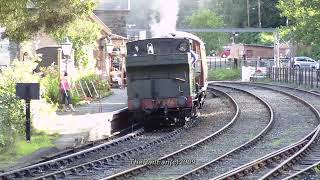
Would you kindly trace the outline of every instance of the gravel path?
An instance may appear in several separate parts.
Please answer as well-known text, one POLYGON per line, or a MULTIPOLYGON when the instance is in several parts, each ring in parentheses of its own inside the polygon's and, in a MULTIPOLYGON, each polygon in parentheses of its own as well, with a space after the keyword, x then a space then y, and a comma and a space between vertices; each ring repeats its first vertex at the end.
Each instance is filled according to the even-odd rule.
MULTIPOLYGON (((263 99, 270 104, 274 111, 275 115, 275 121, 274 128, 259 142, 254 147, 234 156, 231 158, 218 164, 220 170, 213 173, 209 173, 207 177, 214 177, 218 175, 233 169, 233 168, 238 167, 251 161, 259 158, 273 151, 278 150, 293 143, 297 142, 317 127, 318 123, 319 123, 312 111, 302 103, 297 101, 290 97, 276 92, 271 90, 249 86, 244 85, 240 86, 232 84, 222 84, 227 86, 235 87, 247 90, 252 93, 257 95, 263 99)), ((267 169, 258 173, 255 173, 247 177, 247 179, 257 179, 266 173, 267 169)))
POLYGON ((106 170, 93 173, 88 176, 93 179, 98 179, 118 173, 127 169, 132 168, 138 165, 138 164, 131 163, 137 160, 155 160, 169 153, 171 153, 191 144, 215 132, 220 129, 224 126, 229 123, 234 116, 235 112, 231 101, 227 98, 216 92, 213 93, 220 96, 215 98, 214 97, 212 92, 208 92, 208 94, 204 108, 201 111, 201 115, 198 117, 194 126, 179 134, 179 136, 166 143, 161 146, 155 147, 144 152, 144 153, 133 156, 129 159, 122 161, 111 162, 109 168, 106 170))
POLYGON ((189 171, 206 163, 210 160, 221 155, 242 144, 246 142, 250 139, 257 135, 268 123, 270 118, 269 115, 268 110, 261 102, 250 95, 237 91, 230 89, 227 93, 233 96, 239 105, 241 110, 240 115, 234 125, 227 130, 222 134, 209 143, 202 146, 177 157, 173 158, 179 161, 187 159, 195 160, 196 164, 185 164, 177 166, 160 166, 153 169, 149 171, 139 174, 137 177, 133 177, 133 179, 140 179, 144 178, 149 179, 156 179, 160 178, 165 179, 169 179, 177 177, 189 171))

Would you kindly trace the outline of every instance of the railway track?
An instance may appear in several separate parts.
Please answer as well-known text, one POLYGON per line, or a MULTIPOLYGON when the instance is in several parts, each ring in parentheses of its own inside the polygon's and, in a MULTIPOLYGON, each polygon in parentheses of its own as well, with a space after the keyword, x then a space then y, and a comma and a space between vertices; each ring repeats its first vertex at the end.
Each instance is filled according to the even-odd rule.
MULTIPOLYGON (((290 116, 281 114, 280 109, 282 108, 281 103, 277 104, 268 101, 269 94, 262 95, 266 90, 276 92, 291 99, 288 104, 296 107, 296 111, 293 115, 300 114, 299 110, 303 104, 302 110, 314 111, 314 115, 308 115, 307 117, 313 116, 319 119, 319 114, 320 104, 317 103, 319 95, 315 93, 312 95, 302 96, 309 92, 290 89, 283 87, 273 86, 260 84, 256 85, 250 85, 234 83, 219 83, 220 87, 216 86, 219 93, 224 94, 224 90, 229 93, 228 98, 234 102, 235 114, 230 122, 218 131, 188 146, 173 152, 157 157, 153 162, 143 161, 139 161, 138 157, 142 154, 149 153, 152 158, 151 152, 157 152, 159 145, 167 146, 168 140, 178 140, 172 137, 180 136, 184 131, 181 129, 176 129, 180 132, 169 132, 168 138, 155 137, 137 147, 135 145, 123 151, 110 153, 110 155, 95 159, 92 159, 90 154, 98 153, 103 151, 103 145, 96 147, 81 154, 81 150, 76 156, 71 155, 70 159, 63 157, 38 164, 20 169, 15 172, 8 172, 0 174, 0 179, 31 179, 82 178, 101 179, 154 178, 164 177, 172 179, 205 179, 209 178, 220 179, 288 179, 300 177, 306 177, 306 174, 315 177, 312 172, 313 168, 319 164, 320 149, 318 140, 319 128, 306 129, 305 132, 312 132, 304 136, 296 134, 295 140, 291 139, 286 146, 283 144, 275 149, 270 153, 264 152, 260 154, 259 158, 256 158, 252 149, 263 152, 258 147, 270 140, 267 136, 278 136, 276 135, 270 135, 274 128, 280 126, 277 122, 281 120, 290 119, 290 116), (246 118, 245 113, 242 109, 249 106, 259 109, 275 109, 274 113, 269 111, 269 120, 259 125, 255 125, 256 132, 238 138, 239 144, 228 147, 219 142, 219 139, 226 136, 229 131, 235 131, 238 123, 246 118), (251 94, 249 98, 242 97, 242 103, 240 104, 235 102, 241 102, 239 95, 243 96, 251 94), (253 103, 248 100, 255 99, 265 104, 253 103), (159 165, 158 162, 171 162, 171 165, 159 165), (127 170, 119 172, 119 163, 127 170), (97 175, 97 172, 107 172, 107 176, 97 175), (243 162, 242 158, 249 155, 253 161, 247 159, 243 162), (213 148, 227 149, 216 153, 213 148), (132 162, 137 163, 134 167, 127 165, 132 162), (180 166, 174 166, 176 162, 181 162, 180 166), (260 96, 254 98, 253 99, 252 95, 260 96), (293 102, 294 99, 300 102, 293 102), (164 141, 159 142, 159 139, 164 141)), ((120 141, 116 143, 118 139, 114 140, 114 144, 107 147, 106 149, 113 147, 118 150, 122 143, 131 142, 131 140, 144 135, 141 131, 134 138, 120 141)), ((314 125, 315 119, 309 117, 308 123, 314 125)), ((278 95, 271 101, 282 101, 278 95)), ((261 114, 266 117, 266 113, 256 112, 261 120, 261 114)), ((194 125, 198 122, 188 124, 187 128, 194 125)), ((230 140, 230 137, 224 140, 226 141, 230 140)), ((253 131, 247 129, 249 133, 253 131)), ((140 157, 149 157, 144 155, 140 157)))
MULTIPOLYGON (((113 171, 114 167, 124 162, 129 161, 128 157, 136 156, 141 157, 141 154, 147 154, 153 151, 152 148, 156 148, 156 144, 149 144, 146 150, 142 149, 142 151, 139 147, 135 148, 140 150, 139 151, 133 150, 132 152, 128 150, 124 156, 122 152, 115 154, 111 157, 102 158, 96 161, 91 161, 85 157, 80 157, 88 161, 84 163, 77 166, 73 166, 69 168, 62 166, 58 169, 54 169, 52 172, 48 171, 42 172, 43 176, 35 176, 34 179, 44 179, 67 178, 82 178, 87 177, 91 179, 96 173, 104 171, 113 171)), ((225 118, 230 116, 229 111, 223 112, 219 111, 215 111, 215 118, 225 118)), ((218 98, 214 99, 208 99, 209 103, 216 103, 221 102, 220 99, 225 102, 224 98, 218 98)), ((184 130, 193 131, 200 127, 195 127, 188 129, 188 127, 185 127, 184 130)), ((213 111, 208 113, 204 113, 204 115, 209 117, 213 116, 213 111)), ((189 124, 189 126, 194 126, 199 121, 189 124)), ((230 107, 226 108, 220 104, 223 109, 230 109, 230 107)), ((219 121, 212 123, 217 126, 219 121)), ((219 120, 222 121, 224 125, 225 121, 219 120)), ((218 129, 215 127, 211 129, 218 129)), ((201 119, 206 117, 200 117, 201 119)), ((185 136, 187 133, 185 131, 185 136)), ((179 133, 180 135, 184 133, 179 133)), ((174 136, 180 136, 176 135, 174 136)), ((220 108, 215 108, 218 109, 220 108)), ((100 178, 95 178, 98 179, 100 178)))
MULTIPOLYGON (((206 126, 208 131, 216 131, 220 126, 224 126, 226 124, 225 119, 230 120, 230 111, 221 111, 224 109, 230 109, 230 105, 234 105, 233 102, 226 103, 226 100, 231 101, 231 100, 225 97, 218 98, 208 99, 207 105, 220 104, 221 108, 215 108, 219 111, 207 111, 205 107, 204 112, 200 117, 199 116, 196 122, 192 124, 193 127, 188 129, 184 132, 179 134, 179 138, 174 139, 172 143, 168 142, 163 146, 161 146, 162 148, 168 146, 172 149, 177 148, 179 149, 186 144, 188 144, 193 141, 190 137, 194 136, 192 132, 197 132, 200 136, 209 132, 201 132, 197 131, 201 128, 204 131, 203 126, 206 126), (214 116, 215 121, 203 121, 214 116), (210 127, 209 124, 217 126, 218 127, 210 127)), ((144 156, 150 158, 154 157, 154 152, 161 153, 161 151, 167 152, 168 149, 154 148, 150 147, 149 151, 145 151, 141 154, 137 153, 130 154, 125 158, 121 158, 115 161, 104 162, 100 164, 99 168, 91 166, 86 164, 87 168, 85 169, 79 167, 75 167, 68 169, 64 169, 58 174, 56 172, 39 177, 37 178, 41 179, 50 179, 56 177, 61 178, 76 179, 81 178, 96 179, 100 179, 105 176, 98 175, 103 172, 107 174, 110 172, 113 173, 122 168, 132 167, 130 163, 133 159, 143 158, 144 156)), ((213 106, 216 107, 216 105, 213 106)))
MULTIPOLYGON (((157 162, 179 162, 179 160, 184 159, 197 158, 197 160, 204 160, 199 163, 198 161, 196 166, 206 163, 208 158, 215 155, 218 156, 225 153, 227 151, 233 149, 234 146, 238 146, 243 144, 246 144, 240 148, 245 148, 245 146, 249 146, 255 142, 258 137, 268 131, 272 124, 273 118, 273 114, 267 105, 260 99, 246 92, 241 92, 240 95, 236 92, 229 92, 232 93, 237 93, 237 96, 233 97, 224 92, 226 94, 235 101, 242 101, 241 105, 238 105, 238 112, 231 122, 220 130, 201 140, 195 143, 177 151, 166 155, 158 159, 157 162), (247 132, 253 132, 255 137, 251 142, 251 136, 236 137, 240 135, 236 129, 240 127, 247 132), (256 111, 247 110, 243 108, 249 104, 256 106, 260 111, 257 112, 265 115, 262 117, 257 115, 256 111), (236 138, 238 142, 234 142, 234 144, 228 146, 225 142, 225 138, 230 139, 236 138), (213 146, 217 147, 221 146, 219 151, 214 152, 213 146), (252 123, 256 123, 256 126, 247 126, 248 122, 252 123), (240 106, 243 109, 239 115, 240 106), (254 116, 257 118, 248 118, 254 116)), ((175 178, 191 169, 195 169, 195 165, 185 164, 178 166, 161 166, 158 164, 144 164, 106 178, 104 179, 123 179, 134 176, 134 178, 146 178, 151 179, 163 177, 168 178, 175 178)))
POLYGON ((165 142, 183 131, 187 126, 172 131, 167 133, 157 132, 151 134, 149 133, 145 133, 143 129, 139 129, 134 132, 112 141, 84 150, 71 154, 65 156, 29 166, 6 172, 0 174, 0 179, 26 179, 24 178, 40 179, 43 177, 63 177, 69 173, 73 173, 80 169, 86 169, 88 168, 99 169, 99 166, 105 162, 113 161, 122 158, 124 158, 132 154, 138 153, 147 149, 154 145, 160 144, 165 142))
MULTIPOLYGON (((307 171, 311 171, 320 161, 319 156, 320 152, 316 149, 319 149, 319 126, 314 129, 314 131, 306 136, 298 142, 281 149, 273 152, 263 157, 246 164, 242 166, 220 175, 213 179, 284 179, 292 179, 299 175, 300 175, 307 171)), ((301 101, 305 104, 308 104, 319 120, 319 113, 320 105, 317 101, 319 100, 319 94, 309 92, 301 90, 294 89, 282 86, 272 86, 268 84, 258 84, 254 85, 250 84, 249 86, 261 87, 280 92, 296 98, 301 97, 301 101), (305 96, 307 94, 310 96, 305 96)), ((312 175, 311 174, 311 177, 306 179, 311 179, 317 176, 312 175)), ((304 178, 302 175, 298 179, 304 178)), ((241 83, 241 85, 249 85, 245 84, 241 83)))
MULTIPOLYGON (((312 175, 307 178, 308 174, 312 174, 312 170, 314 173, 314 168, 320 164, 320 134, 320 125, 315 133, 307 144, 302 148, 294 154, 280 164, 279 164, 269 172, 260 179, 304 179, 302 178, 309 179, 317 179, 316 176, 312 175)), ((317 110, 320 111, 320 103, 318 103, 320 98, 320 94, 306 91, 302 90, 294 89, 283 86, 273 86, 265 84, 257 84, 257 86, 269 86, 270 88, 284 91, 289 92, 298 96, 300 96, 307 100, 308 102, 312 103, 317 110)))

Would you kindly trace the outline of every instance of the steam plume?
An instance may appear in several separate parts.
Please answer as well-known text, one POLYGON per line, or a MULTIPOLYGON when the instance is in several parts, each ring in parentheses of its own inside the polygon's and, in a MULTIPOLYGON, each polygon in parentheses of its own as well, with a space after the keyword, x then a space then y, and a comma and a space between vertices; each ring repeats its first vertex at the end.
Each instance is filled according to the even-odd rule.
POLYGON ((162 0, 153 0, 153 5, 152 3, 151 9, 155 12, 152 16, 151 19, 150 29, 151 27, 151 33, 153 37, 160 37, 160 36, 168 34, 168 33, 176 31, 176 24, 178 19, 179 5, 179 0, 164 1, 162 0))

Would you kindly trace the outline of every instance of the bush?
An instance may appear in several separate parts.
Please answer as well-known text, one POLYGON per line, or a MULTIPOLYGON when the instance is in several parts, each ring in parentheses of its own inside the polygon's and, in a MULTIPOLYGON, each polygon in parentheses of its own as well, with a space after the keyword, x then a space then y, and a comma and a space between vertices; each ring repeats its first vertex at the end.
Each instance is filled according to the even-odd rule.
POLYGON ((15 89, 16 83, 22 82, 26 83, 35 82, 39 82, 39 75, 32 73, 37 64, 32 61, 18 62, 20 61, 14 61, 12 66, 3 69, 1 73, 0 84, 0 148, 8 145, 13 144, 18 134, 21 134, 25 132, 25 121, 24 102, 16 98, 15 93, 15 89))
POLYGON ((80 82, 81 82, 82 86, 87 97, 93 96, 93 98, 99 98, 96 93, 96 90, 99 96, 100 94, 100 97, 104 97, 108 95, 110 92, 110 87, 107 81, 105 80, 100 79, 100 78, 97 74, 91 73, 89 73, 89 74, 82 77, 77 81, 77 87, 79 90, 77 91, 81 92, 80 87, 78 87, 80 82), (87 84, 88 86, 90 88, 87 88, 87 84), (91 91, 91 96, 90 94, 91 91), (94 84, 94 88, 93 86, 94 84))
MULTIPOLYGON (((110 95, 110 86, 106 80, 101 80, 99 76, 93 72, 88 71, 87 73, 85 69, 80 72, 86 72, 85 75, 79 77, 75 76, 71 78, 78 79, 73 82, 72 95, 72 103, 75 105, 82 104, 86 101, 88 97, 97 98, 99 98, 96 93, 97 92, 100 97, 104 97, 110 95), (95 88, 93 87, 92 83, 94 84, 95 88), (81 86, 79 85, 81 81, 81 86), (84 90, 85 96, 83 93, 84 90), (89 88, 88 90, 87 85, 89 88), (83 92, 82 90, 83 87, 83 92)), ((45 98, 48 103, 56 105, 59 105, 61 97, 60 96, 59 84, 57 66, 51 66, 46 68, 40 68, 43 74, 43 78, 41 80, 41 85, 44 92, 43 93, 42 97, 45 98)), ((79 72, 75 74, 80 74, 79 72)))
POLYGON ((44 76, 41 80, 41 86, 44 91, 42 96, 45 98, 48 103, 53 104, 59 104, 60 95, 59 92, 59 84, 57 67, 55 66, 51 66, 47 68, 41 68, 41 72, 42 71, 44 76))

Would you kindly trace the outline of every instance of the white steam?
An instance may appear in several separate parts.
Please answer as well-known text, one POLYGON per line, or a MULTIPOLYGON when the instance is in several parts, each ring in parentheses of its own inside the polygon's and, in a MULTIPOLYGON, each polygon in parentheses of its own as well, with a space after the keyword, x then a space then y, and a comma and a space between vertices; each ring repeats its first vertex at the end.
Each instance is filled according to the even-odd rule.
POLYGON ((169 33, 177 31, 176 30, 176 24, 178 19, 179 5, 179 1, 181 0, 172 0, 168 1, 158 0, 152 0, 153 4, 152 4, 151 8, 155 13, 152 15, 151 19, 151 23, 150 25, 152 37, 160 37, 169 33))

